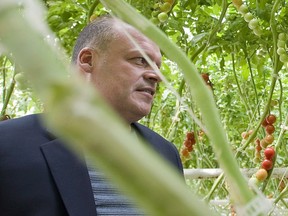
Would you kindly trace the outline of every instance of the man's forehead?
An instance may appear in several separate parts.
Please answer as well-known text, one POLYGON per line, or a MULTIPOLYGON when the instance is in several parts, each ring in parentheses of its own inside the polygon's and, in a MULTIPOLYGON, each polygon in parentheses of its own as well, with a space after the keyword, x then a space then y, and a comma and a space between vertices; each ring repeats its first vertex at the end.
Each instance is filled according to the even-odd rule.
POLYGON ((129 38, 130 37, 126 35, 129 34, 132 38, 136 40, 136 42, 141 42, 153 45, 154 47, 159 49, 159 47, 156 43, 146 36, 141 32, 134 27, 120 20, 116 20, 118 21, 115 24, 116 26, 115 30, 120 34, 125 36, 129 38))

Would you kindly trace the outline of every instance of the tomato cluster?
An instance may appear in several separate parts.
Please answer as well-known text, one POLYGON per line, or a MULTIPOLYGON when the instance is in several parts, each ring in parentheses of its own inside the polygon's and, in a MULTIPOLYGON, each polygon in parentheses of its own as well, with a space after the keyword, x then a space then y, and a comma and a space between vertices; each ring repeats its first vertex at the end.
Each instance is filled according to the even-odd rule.
POLYGON ((273 168, 273 160, 275 156, 275 151, 273 147, 267 147, 264 151, 264 159, 261 164, 261 168, 249 179, 249 184, 252 185, 257 185, 261 182, 265 180, 268 176, 268 172, 273 168))
POLYGON ((233 5, 235 6, 239 13, 241 13, 244 19, 248 24, 248 27, 252 30, 255 35, 259 36, 263 33, 262 32, 261 28, 259 24, 259 20, 256 18, 254 18, 253 14, 249 12, 248 6, 245 4, 243 4, 242 0, 232 0, 233 5))
POLYGON ((268 114, 262 122, 262 126, 265 130, 265 137, 261 140, 257 138, 255 141, 255 155, 254 162, 261 162, 261 166, 259 170, 249 179, 249 184, 252 185, 257 185, 268 177, 269 172, 271 172, 273 165, 275 155, 275 151, 273 147, 269 146, 274 140, 274 138, 273 134, 275 131, 274 123, 276 122, 276 116, 273 114, 268 114), (261 159, 261 150, 264 149, 263 153, 265 158, 261 159))
POLYGON ((260 142, 262 148, 266 148, 269 145, 274 141, 274 137, 273 134, 275 130, 274 124, 276 121, 276 116, 272 114, 270 114, 263 120, 262 125, 265 129, 266 135, 260 142))
POLYGON ((194 132, 187 132, 186 137, 183 143, 183 145, 181 149, 181 157, 183 161, 187 160, 190 156, 190 154, 193 150, 194 146, 196 143, 195 135, 194 132))
POLYGON ((158 24, 166 22, 169 16, 168 15, 168 14, 171 10, 175 0, 163 0, 162 2, 156 3, 153 7, 152 16, 151 20, 154 24, 158 25, 158 24))
POLYGON ((279 60, 283 63, 288 63, 288 56, 286 50, 286 45, 287 35, 285 33, 281 33, 278 35, 277 46, 277 53, 279 56, 279 60))

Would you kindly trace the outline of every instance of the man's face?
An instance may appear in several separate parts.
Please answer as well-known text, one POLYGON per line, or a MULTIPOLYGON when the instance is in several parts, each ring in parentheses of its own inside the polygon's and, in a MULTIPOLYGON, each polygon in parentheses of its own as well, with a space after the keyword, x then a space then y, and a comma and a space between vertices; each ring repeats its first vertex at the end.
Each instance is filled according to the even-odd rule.
MULTIPOLYGON (((96 59, 93 62, 93 70, 91 74, 91 80, 97 88, 117 112, 129 123, 136 121, 147 115, 150 111, 156 89, 156 86, 160 79, 151 66, 147 62, 133 43, 129 39, 123 31, 123 27, 119 26, 119 34, 108 46, 107 51, 100 53, 98 51, 96 59)), ((131 35, 146 54, 151 59, 155 66, 159 68, 161 63, 161 54, 157 45, 133 28, 125 26, 125 28, 131 35)))

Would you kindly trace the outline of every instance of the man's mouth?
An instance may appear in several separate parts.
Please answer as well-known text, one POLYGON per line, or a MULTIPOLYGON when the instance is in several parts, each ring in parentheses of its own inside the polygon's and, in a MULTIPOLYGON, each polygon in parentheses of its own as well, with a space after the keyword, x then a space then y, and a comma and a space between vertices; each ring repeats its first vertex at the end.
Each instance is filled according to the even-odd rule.
POLYGON ((152 97, 155 93, 155 90, 154 89, 149 87, 150 88, 144 88, 136 90, 138 91, 145 92, 151 95, 152 97))

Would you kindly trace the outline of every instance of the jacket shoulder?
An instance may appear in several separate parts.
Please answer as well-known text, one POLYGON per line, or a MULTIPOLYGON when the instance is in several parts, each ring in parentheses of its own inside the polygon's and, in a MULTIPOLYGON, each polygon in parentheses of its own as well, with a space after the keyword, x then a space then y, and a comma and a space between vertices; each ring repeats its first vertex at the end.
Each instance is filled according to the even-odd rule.
POLYGON ((183 168, 181 160, 179 154, 178 150, 174 144, 170 142, 160 135, 154 131, 143 125, 139 123, 133 123, 132 126, 144 139, 145 140, 152 146, 152 148, 171 163, 183 174, 183 168))
POLYGON ((13 119, 11 119, 0 122, 0 142, 2 146, 5 143, 15 143, 21 141, 21 143, 32 141, 33 139, 37 139, 41 137, 47 137, 47 133, 43 126, 42 128, 40 117, 41 118, 39 114, 31 114, 33 115, 29 115, 13 119))

